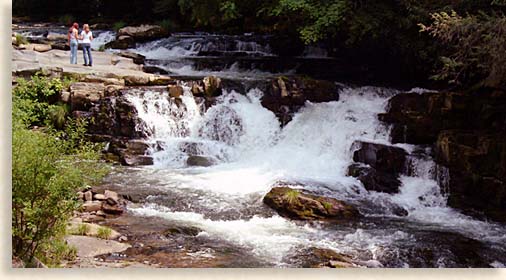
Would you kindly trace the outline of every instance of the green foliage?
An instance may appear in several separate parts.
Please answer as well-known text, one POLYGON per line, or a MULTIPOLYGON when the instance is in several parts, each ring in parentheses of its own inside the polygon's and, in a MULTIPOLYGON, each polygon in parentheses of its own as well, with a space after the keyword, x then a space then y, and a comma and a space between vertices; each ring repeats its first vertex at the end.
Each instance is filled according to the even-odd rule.
POLYGON ((506 87, 506 35, 506 17, 502 14, 494 14, 490 15, 482 12, 477 15, 468 15, 463 17, 453 11, 449 13, 441 12, 432 14, 432 24, 428 26, 420 24, 421 31, 428 33, 441 42, 450 50, 448 55, 441 56, 441 66, 438 73, 432 77, 437 80, 444 80, 454 84, 461 85, 482 81, 484 85, 494 87, 506 87))
POLYGON ((77 251, 75 247, 69 245, 63 240, 59 238, 52 238, 47 242, 42 244, 40 250, 44 254, 37 254, 40 261, 49 267, 59 267, 59 266, 63 260, 72 261, 77 257, 77 251))
POLYGON ((23 44, 28 44, 28 40, 22 35, 20 34, 16 34, 15 37, 16 40, 15 45, 18 46, 22 45, 23 44))
POLYGON ((100 52, 104 52, 105 50, 105 45, 101 45, 98 50, 100 52))
POLYGON ((112 234, 112 230, 111 229, 107 227, 102 226, 98 228, 97 233, 97 237, 103 239, 108 239, 110 238, 112 234))
POLYGON ((169 19, 165 19, 163 20, 158 22, 157 24, 162 27, 163 30, 167 32, 170 32, 174 30, 176 26, 174 22, 175 21, 173 21, 169 19))
POLYGON ((126 22, 122 21, 117 21, 119 22, 115 22, 113 25, 113 30, 117 32, 122 28, 126 26, 126 22))
POLYGON ((48 109, 48 121, 51 126, 57 129, 63 129, 66 122, 67 117, 69 109, 67 104, 58 104, 58 105, 50 106, 48 109))
POLYGON ((75 22, 75 19, 73 15, 69 14, 64 14, 58 18, 58 22, 61 24, 68 26, 69 26, 75 22))
POLYGON ((58 105, 50 105, 66 83, 58 79, 52 79, 36 75, 29 81, 20 79, 13 91, 13 110, 12 163, 12 230, 13 253, 28 263, 32 262, 34 257, 44 260, 58 262, 61 256, 68 256, 70 251, 59 245, 64 235, 67 222, 72 213, 78 206, 76 191, 86 185, 97 183, 108 171, 107 167, 99 161, 99 146, 85 141, 86 121, 67 119, 63 130, 57 130, 53 128, 47 128, 45 132, 30 130, 30 126, 48 119, 53 108, 57 113, 54 121, 60 122, 63 109, 55 109, 58 105))

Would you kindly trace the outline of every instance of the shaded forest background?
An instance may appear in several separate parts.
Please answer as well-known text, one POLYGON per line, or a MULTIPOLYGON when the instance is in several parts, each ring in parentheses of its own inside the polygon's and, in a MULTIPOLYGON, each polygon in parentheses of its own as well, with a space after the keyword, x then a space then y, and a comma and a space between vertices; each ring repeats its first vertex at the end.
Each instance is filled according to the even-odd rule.
POLYGON ((492 86, 504 86, 503 67, 505 60, 504 50, 506 0, 257 0, 133 0, 127 1, 111 0, 66 1, 52 0, 13 0, 13 16, 26 17, 35 21, 53 21, 68 25, 71 21, 94 23, 104 23, 119 27, 126 25, 146 23, 158 23, 169 31, 205 31, 227 33, 239 33, 250 32, 272 34, 278 37, 277 47, 281 54, 292 55, 300 52, 307 43, 324 45, 332 56, 344 58, 358 65, 384 70, 391 75, 400 75, 402 79, 408 79, 417 82, 425 81, 430 78, 461 86, 482 83, 492 86))

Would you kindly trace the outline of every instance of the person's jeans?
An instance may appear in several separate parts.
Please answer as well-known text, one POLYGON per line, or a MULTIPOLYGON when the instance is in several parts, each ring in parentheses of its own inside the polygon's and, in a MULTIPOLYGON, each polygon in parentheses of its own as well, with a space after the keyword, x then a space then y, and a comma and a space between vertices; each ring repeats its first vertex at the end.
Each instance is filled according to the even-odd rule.
POLYGON ((92 63, 91 46, 89 43, 84 43, 82 44, 83 50, 83 52, 85 65, 90 65, 91 67, 92 63))
POLYGON ((78 41, 74 39, 75 40, 71 40, 70 44, 71 52, 70 63, 73 64, 77 64, 77 57, 78 45, 78 41))

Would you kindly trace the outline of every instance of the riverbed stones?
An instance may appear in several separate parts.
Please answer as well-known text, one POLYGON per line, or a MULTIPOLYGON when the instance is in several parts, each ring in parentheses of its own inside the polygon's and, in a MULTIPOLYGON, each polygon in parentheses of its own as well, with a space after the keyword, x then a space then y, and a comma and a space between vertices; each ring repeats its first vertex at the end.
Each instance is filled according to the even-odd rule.
POLYGON ((93 199, 93 193, 90 191, 86 191, 84 194, 84 200, 87 201, 92 201, 93 199))
POLYGON ((221 86, 221 79, 215 76, 208 76, 203 79, 204 90, 204 94, 209 97, 216 96, 220 95, 222 91, 221 86))
POLYGON ((293 189, 289 187, 281 186, 279 187, 275 187, 268 193, 264 197, 263 202, 275 210, 281 215, 289 218, 301 220, 333 220, 350 219, 359 217, 360 215, 356 208, 342 201, 333 198, 314 195, 305 192, 301 190, 293 189))
POLYGON ((65 237, 66 242, 77 249, 77 256, 81 258, 89 258, 94 257, 100 255, 121 252, 131 247, 129 244, 119 242, 111 240, 105 240, 94 237, 84 236, 77 236, 73 235, 65 237))
POLYGON ((175 98, 180 99, 183 95, 184 94, 184 90, 182 86, 178 85, 170 85, 168 88, 169 92, 169 96, 172 98, 175 98))

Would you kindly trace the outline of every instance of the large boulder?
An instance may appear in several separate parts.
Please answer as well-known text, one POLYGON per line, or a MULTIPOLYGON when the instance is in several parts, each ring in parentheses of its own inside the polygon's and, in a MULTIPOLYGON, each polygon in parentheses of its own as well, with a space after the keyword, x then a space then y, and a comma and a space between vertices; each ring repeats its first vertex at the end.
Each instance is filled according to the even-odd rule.
POLYGON ((361 147, 354 152, 353 159, 354 161, 366 164, 370 166, 379 171, 395 174, 404 172, 406 169, 406 158, 408 154, 404 149, 397 147, 384 145, 380 144, 357 141, 353 144, 361 147))
POLYGON ((193 166, 208 167, 214 165, 214 161, 210 158, 202 156, 192 155, 188 157, 187 161, 187 165, 189 166, 193 166))
POLYGON ((75 111, 78 110, 82 110, 86 111, 91 109, 94 106, 104 97, 105 91, 105 85, 101 83, 96 83, 79 82, 73 83, 70 87, 70 98, 71 110, 75 111))
POLYGON ((117 37, 116 40, 114 40, 105 44, 104 48, 121 49, 126 49, 135 47, 135 41, 131 36, 127 36, 123 35, 117 37))
POLYGON ((275 187, 262 199, 264 203, 275 210, 281 215, 289 218, 303 220, 336 220, 356 218, 360 216, 359 212, 354 207, 336 199, 327 197, 313 195, 308 193, 285 186, 275 187))
POLYGON ((309 79, 311 78, 296 76, 281 76, 272 80, 266 90, 261 102, 264 107, 270 110, 276 115, 283 125, 287 123, 291 120, 294 113, 305 104, 306 101, 317 103, 318 102, 324 102, 337 101, 339 97, 338 89, 335 83, 328 81, 309 79))
POLYGON ((397 193, 401 184, 399 177, 400 174, 404 174, 408 172, 407 159, 407 153, 404 149, 396 147, 373 143, 357 141, 352 145, 360 147, 354 152, 353 159, 356 163, 349 166, 348 171, 348 175, 356 178, 361 181, 366 190, 388 193, 397 193))
POLYGON ((123 96, 116 97, 110 96, 102 99, 99 103, 91 109, 92 119, 88 128, 88 133, 96 135, 107 135, 113 137, 124 137, 128 139, 139 138, 143 138, 147 136, 143 131, 137 129, 137 125, 142 121, 138 118, 137 111, 134 105, 123 96))
POLYGON ((398 193, 399 189, 401 185, 398 174, 383 172, 379 171, 372 167, 361 164, 354 163, 348 167, 348 175, 356 178, 361 181, 365 189, 369 191, 373 191, 387 193, 398 193))
POLYGON ((128 36, 132 38, 137 42, 139 42, 151 40, 161 38, 168 35, 166 31, 160 26, 156 25, 142 25, 138 26, 129 26, 119 29, 118 34, 119 37, 124 36, 128 36))
MULTIPOLYGON (((110 141, 106 152, 113 155, 117 155, 117 160, 122 164, 128 166, 138 166, 153 165, 154 162, 152 156, 149 155, 149 151, 151 147, 151 145, 145 141, 136 139, 130 140, 115 138, 110 141)), ((109 155, 108 158, 112 158, 109 155)))

